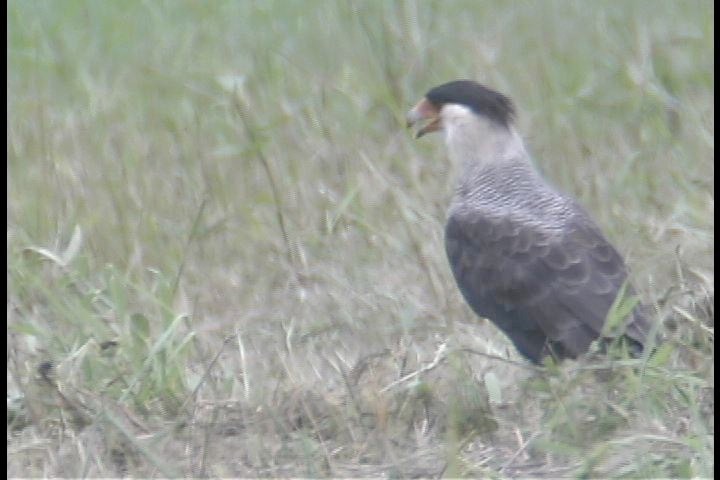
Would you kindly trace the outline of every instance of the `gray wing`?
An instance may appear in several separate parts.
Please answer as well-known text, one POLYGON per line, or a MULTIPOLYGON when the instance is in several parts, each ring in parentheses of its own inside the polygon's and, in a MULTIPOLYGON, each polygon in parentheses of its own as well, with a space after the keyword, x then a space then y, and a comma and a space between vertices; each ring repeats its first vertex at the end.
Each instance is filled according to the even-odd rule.
MULTIPOLYGON (((453 273, 463 296, 478 315, 488 318, 507 334, 521 354, 535 362, 551 353, 560 358, 569 357, 574 358, 587 351, 591 342, 599 337, 609 310, 627 276, 627 270, 622 258, 583 211, 579 210, 561 231, 551 233, 537 225, 511 218, 454 213, 446 225, 446 250, 453 273)), ((649 328, 647 318, 639 305, 629 320, 624 334, 641 349, 649 328)))

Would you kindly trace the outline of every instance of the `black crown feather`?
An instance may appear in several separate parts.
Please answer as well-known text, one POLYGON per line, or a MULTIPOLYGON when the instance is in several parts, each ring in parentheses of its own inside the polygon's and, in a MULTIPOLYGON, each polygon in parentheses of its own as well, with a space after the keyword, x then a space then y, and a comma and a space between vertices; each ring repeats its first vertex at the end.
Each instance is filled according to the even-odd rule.
POLYGON ((446 104, 451 103, 464 105, 477 114, 483 115, 493 121, 508 127, 515 117, 515 110, 512 102, 509 98, 502 94, 471 80, 458 80, 443 84, 431 89, 426 95, 427 100, 439 108, 446 104))

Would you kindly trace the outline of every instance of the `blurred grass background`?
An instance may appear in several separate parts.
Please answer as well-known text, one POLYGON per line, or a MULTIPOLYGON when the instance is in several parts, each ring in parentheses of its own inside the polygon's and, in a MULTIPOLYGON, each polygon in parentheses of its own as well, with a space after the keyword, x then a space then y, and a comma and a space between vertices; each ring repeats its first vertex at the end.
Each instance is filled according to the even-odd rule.
POLYGON ((8 476, 342 476, 709 477, 713 475, 714 119, 714 4, 709 1, 514 1, 382 1, 102 2, 11 1, 8 5, 8 476), (554 184, 579 198, 627 258, 644 300, 653 306, 667 342, 654 359, 597 364, 574 362, 540 373, 471 352, 519 359, 506 340, 489 322, 474 318, 457 291, 445 260, 442 233, 454 177, 439 138, 414 141, 404 128, 404 113, 432 86, 456 78, 475 78, 513 97, 518 107, 520 128, 539 167, 554 184), (432 369, 387 389, 392 383, 430 363, 432 369))

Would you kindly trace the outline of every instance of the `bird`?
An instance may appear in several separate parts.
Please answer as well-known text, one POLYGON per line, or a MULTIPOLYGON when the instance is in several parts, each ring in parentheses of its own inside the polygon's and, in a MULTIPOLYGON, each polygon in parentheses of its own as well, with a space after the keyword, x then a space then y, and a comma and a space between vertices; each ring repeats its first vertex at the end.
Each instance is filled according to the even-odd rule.
POLYGON ((447 214, 445 229, 445 249, 454 278, 464 299, 479 317, 487 318, 507 336, 521 355, 534 364, 543 364, 548 356, 558 361, 578 358, 588 352, 595 341, 604 349, 616 338, 622 339, 633 356, 639 355, 648 342, 652 324, 646 307, 637 300, 617 334, 604 331, 607 316, 618 296, 637 298, 634 288, 628 282, 629 271, 622 256, 603 234, 592 218, 575 199, 557 189, 541 175, 516 128, 516 109, 511 98, 473 80, 456 80, 432 88, 407 114, 407 126, 416 128, 416 139, 435 131, 443 133, 447 152, 453 166, 460 170, 447 214))

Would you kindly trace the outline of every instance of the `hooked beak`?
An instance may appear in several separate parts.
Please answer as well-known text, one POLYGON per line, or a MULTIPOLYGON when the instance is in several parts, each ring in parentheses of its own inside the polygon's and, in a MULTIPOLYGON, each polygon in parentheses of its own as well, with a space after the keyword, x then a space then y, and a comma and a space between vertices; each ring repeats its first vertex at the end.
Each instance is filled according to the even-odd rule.
POLYGON ((413 109, 409 111, 406 117, 407 123, 407 128, 409 128, 420 122, 426 122, 415 134, 416 139, 421 137, 427 133, 433 132, 441 129, 441 121, 438 109, 424 97, 413 109))

